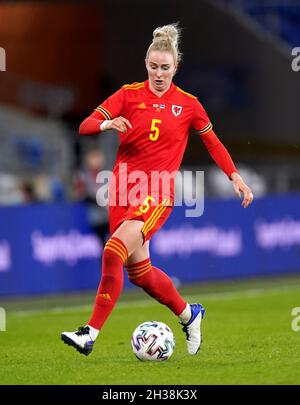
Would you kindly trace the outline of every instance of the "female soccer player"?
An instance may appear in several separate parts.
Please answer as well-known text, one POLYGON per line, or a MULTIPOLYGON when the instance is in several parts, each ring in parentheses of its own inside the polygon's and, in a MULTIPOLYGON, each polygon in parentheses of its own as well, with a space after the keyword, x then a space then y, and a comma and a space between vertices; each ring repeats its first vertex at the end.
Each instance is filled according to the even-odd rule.
POLYGON ((179 29, 175 23, 154 29, 153 40, 147 51, 145 61, 149 79, 144 82, 125 85, 100 105, 81 125, 79 131, 81 135, 95 135, 107 130, 116 129, 120 136, 120 144, 113 173, 116 181, 110 183, 110 201, 109 206, 111 236, 104 248, 102 260, 102 274, 93 311, 88 322, 76 332, 62 332, 61 337, 64 342, 75 347, 79 352, 87 355, 92 351, 95 340, 119 298, 123 287, 123 266, 125 266, 130 281, 141 288, 159 302, 167 306, 181 321, 186 336, 188 353, 193 355, 198 352, 201 342, 200 324, 205 311, 201 304, 189 304, 181 297, 169 277, 161 270, 152 265, 149 254, 149 242, 153 234, 161 227, 168 217, 172 209, 174 198, 174 179, 171 174, 179 169, 188 139, 189 128, 193 128, 203 141, 208 151, 218 166, 228 175, 238 196, 243 195, 242 205, 245 209, 252 201, 254 195, 238 173, 227 150, 214 133, 211 123, 204 109, 197 98, 176 86, 173 82, 181 57, 178 47, 179 37, 179 29), (121 181, 121 170, 126 170, 127 176, 140 177, 139 189, 143 195, 139 204, 136 189, 137 184, 121 181), (159 173, 170 174, 169 188, 154 181, 159 173))

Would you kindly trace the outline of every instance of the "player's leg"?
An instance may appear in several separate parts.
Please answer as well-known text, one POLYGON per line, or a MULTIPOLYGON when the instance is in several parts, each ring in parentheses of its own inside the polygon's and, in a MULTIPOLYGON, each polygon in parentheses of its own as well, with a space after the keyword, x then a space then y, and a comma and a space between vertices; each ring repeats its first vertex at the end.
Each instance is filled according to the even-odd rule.
POLYGON ((135 249, 141 247, 143 243, 143 237, 141 231, 144 222, 136 220, 128 220, 123 222, 117 230, 108 241, 104 248, 102 259, 102 274, 92 314, 90 319, 85 327, 81 327, 77 332, 62 332, 61 337, 64 342, 75 347, 80 352, 87 355, 92 351, 94 341, 95 341, 100 330, 113 309, 123 289, 123 265, 127 260, 128 256, 132 254, 135 249))
POLYGON ((128 274, 128 279, 134 284, 144 289, 145 292, 162 304, 170 308, 173 313, 178 316, 183 312, 187 304, 177 291, 172 281, 168 276, 168 275, 156 267, 152 266, 149 254, 149 240, 141 247, 136 249, 129 257, 125 266, 128 274))
POLYGON ((108 241, 105 246, 102 259, 102 276, 97 293, 96 300, 93 312, 88 324, 97 330, 100 330, 116 303, 123 289, 123 266, 127 259, 133 252, 137 248, 141 248, 143 241, 140 230, 142 226, 142 222, 137 220, 128 220, 123 222, 117 230, 108 241))
POLYGON ((126 264, 125 264, 129 280, 134 284, 140 287, 152 297, 162 304, 167 306, 174 314, 180 318, 187 340, 187 349, 190 354, 196 354, 200 348, 201 342, 201 335, 200 324, 205 311, 201 304, 188 304, 181 296, 175 287, 171 279, 163 271, 156 267, 151 265, 149 253, 149 240, 142 247, 138 248, 129 256, 126 264))

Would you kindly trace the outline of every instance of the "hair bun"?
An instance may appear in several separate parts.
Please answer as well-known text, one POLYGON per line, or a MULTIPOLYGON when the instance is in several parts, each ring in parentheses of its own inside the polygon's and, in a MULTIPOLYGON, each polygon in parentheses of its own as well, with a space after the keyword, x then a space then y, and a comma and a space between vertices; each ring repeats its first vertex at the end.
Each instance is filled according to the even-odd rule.
POLYGON ((179 50, 179 42, 180 38, 181 30, 178 23, 173 24, 165 25, 161 27, 157 27, 153 32, 153 40, 148 49, 146 55, 146 60, 147 60, 151 51, 171 52, 174 58, 174 61, 177 66, 180 62, 182 58, 182 54, 179 50))
POLYGON ((160 41, 166 41, 170 43, 177 48, 178 47, 179 37, 179 30, 177 26, 177 24, 171 24, 156 28, 153 33, 153 41, 154 43, 160 41))

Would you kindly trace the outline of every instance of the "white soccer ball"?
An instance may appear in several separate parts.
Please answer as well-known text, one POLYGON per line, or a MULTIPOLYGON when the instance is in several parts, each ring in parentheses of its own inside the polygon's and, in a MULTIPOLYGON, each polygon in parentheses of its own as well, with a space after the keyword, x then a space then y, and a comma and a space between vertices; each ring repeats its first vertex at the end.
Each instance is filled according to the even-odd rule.
POLYGON ((159 361, 168 360, 174 352, 175 343, 175 339, 172 330, 166 324, 162 322, 152 321, 148 321, 139 325, 134 331, 131 338, 131 345, 133 352, 139 360, 145 361, 146 360, 155 361, 159 361))

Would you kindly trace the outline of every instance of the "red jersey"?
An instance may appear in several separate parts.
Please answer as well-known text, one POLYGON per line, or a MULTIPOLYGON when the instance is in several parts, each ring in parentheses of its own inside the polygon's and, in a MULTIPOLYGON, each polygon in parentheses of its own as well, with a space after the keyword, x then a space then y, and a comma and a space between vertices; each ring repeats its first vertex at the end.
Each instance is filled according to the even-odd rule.
MULTIPOLYGON (((121 116, 129 120, 132 126, 125 134, 120 133, 120 144, 114 169, 114 173, 118 181, 122 177, 121 184, 117 181, 117 204, 121 202, 118 199, 126 194, 130 197, 130 192, 135 187, 145 183, 145 177, 138 178, 138 173, 134 177, 137 181, 126 185, 125 175, 121 175, 121 171, 127 170, 128 179, 133 171, 143 171, 147 177, 148 192, 144 193, 144 197, 137 195, 142 201, 148 194, 155 199, 157 204, 167 197, 173 202, 174 197, 174 176, 171 176, 171 182, 170 187, 164 186, 161 180, 158 191, 153 185, 154 180, 162 172, 175 175, 180 166, 188 139, 189 128, 194 128, 201 136, 212 130, 212 125, 204 109, 196 97, 182 90, 172 83, 169 89, 161 98, 151 92, 148 81, 124 86, 95 109, 103 119, 109 120, 121 116)), ((123 200, 120 205, 125 205, 123 200)), ((113 191, 111 188, 111 197, 113 191)))

